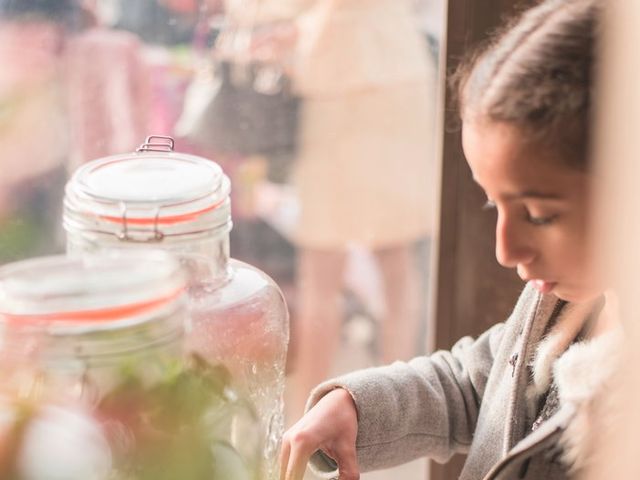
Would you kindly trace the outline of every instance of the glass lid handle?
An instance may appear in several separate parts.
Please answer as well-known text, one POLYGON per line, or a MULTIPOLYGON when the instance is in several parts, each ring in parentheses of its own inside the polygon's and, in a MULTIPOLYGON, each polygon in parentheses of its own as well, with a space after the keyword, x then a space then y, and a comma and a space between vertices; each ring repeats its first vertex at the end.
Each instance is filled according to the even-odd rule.
POLYGON ((138 152, 144 152, 148 151, 159 152, 174 152, 174 138, 167 136, 155 135, 151 135, 145 138, 145 142, 139 146, 136 150, 138 152))

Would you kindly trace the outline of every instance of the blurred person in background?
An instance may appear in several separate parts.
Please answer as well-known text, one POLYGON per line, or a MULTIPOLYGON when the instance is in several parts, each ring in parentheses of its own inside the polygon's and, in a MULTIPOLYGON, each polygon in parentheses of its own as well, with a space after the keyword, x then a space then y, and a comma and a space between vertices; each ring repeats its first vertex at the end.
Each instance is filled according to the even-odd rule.
MULTIPOLYGON (((310 389, 332 372, 340 343, 344 315, 345 274, 351 249, 370 251, 380 276, 383 301, 378 339, 381 362, 412 358, 420 349, 421 298, 426 297, 421 277, 427 267, 416 254, 417 246, 430 238, 434 220, 435 192, 434 187, 435 61, 418 29, 411 2, 407 0, 319 0, 296 19, 297 37, 293 67, 295 89, 302 99, 298 151, 291 180, 299 202, 300 213, 293 237, 298 250, 297 291, 298 316, 293 325, 293 370, 290 385, 289 408, 292 419, 300 415, 310 389)), ((361 272, 358 281, 367 283, 361 272)))
POLYGON ((67 173, 86 161, 106 155, 131 151, 143 141, 146 132, 148 87, 140 53, 140 43, 133 34, 109 30, 100 26, 99 18, 95 14, 97 2, 74 0, 1 0, 0 5, 0 51, 3 67, 0 73, 0 94, 3 98, 0 131, 0 147, 3 153, 0 187, 0 261, 62 250, 63 241, 59 225, 63 188, 67 173))
POLYGON ((599 178, 596 201, 598 242, 594 250, 604 267, 603 275, 610 279, 617 295, 617 307, 624 331, 624 343, 616 354, 617 367, 614 379, 592 410, 590 426, 586 441, 592 453, 588 473, 579 476, 580 480, 627 479, 640 479, 640 458, 638 454, 638 433, 640 429, 640 378, 637 371, 640 364, 640 300, 637 280, 640 269, 640 257, 638 249, 640 242, 640 198, 638 191, 640 176, 638 122, 640 118, 640 57, 630 45, 640 45, 640 2, 608 1, 603 29, 604 39, 601 49, 602 66, 599 71, 597 118, 594 138, 596 169, 599 178))
POLYGON ((0 5, 0 117, 0 171, 0 263, 27 255, 62 250, 62 244, 58 228, 62 191, 65 180, 65 163, 69 149, 68 119, 65 101, 64 69, 63 56, 67 35, 82 28, 85 20, 84 13, 77 3, 71 0, 1 0, 0 5))
POLYGON ((64 55, 64 80, 66 88, 66 105, 70 135, 70 149, 67 167, 70 173, 87 161, 110 155, 131 152, 150 134, 150 117, 151 89, 150 72, 144 57, 144 46, 139 37, 133 33, 111 29, 98 14, 100 0, 81 1, 87 21, 84 28, 67 38, 64 55))
MULTIPOLYGON (((341 1, 296 0, 227 0, 223 2, 224 19, 217 25, 221 33, 212 53, 242 69, 242 62, 261 62, 278 65, 292 79, 295 93, 301 99, 296 150, 292 156, 292 176, 278 180, 292 182, 302 215, 292 231, 276 232, 259 218, 253 202, 261 202, 256 193, 275 163, 273 158, 217 150, 214 140, 190 137, 198 151, 220 163, 232 178, 235 227, 232 233, 233 256, 264 267, 280 283, 289 281, 288 268, 271 268, 270 258, 282 263, 293 256, 290 240, 298 251, 295 294, 287 299, 295 310, 292 322, 293 372, 288 406, 299 414, 309 389, 329 374, 340 343, 347 262, 352 248, 372 251, 383 280, 384 309, 381 331, 380 348, 383 361, 414 356, 423 342, 420 321, 426 293, 421 291, 427 265, 416 252, 428 246, 434 217, 433 136, 435 93, 435 63, 421 34, 411 0, 341 1)), ((187 100, 177 128, 188 139, 193 125, 199 125, 189 106, 195 103, 187 100)), ((186 1, 176 3, 192 8, 186 1)), ((236 118, 232 111, 227 118, 236 118)))

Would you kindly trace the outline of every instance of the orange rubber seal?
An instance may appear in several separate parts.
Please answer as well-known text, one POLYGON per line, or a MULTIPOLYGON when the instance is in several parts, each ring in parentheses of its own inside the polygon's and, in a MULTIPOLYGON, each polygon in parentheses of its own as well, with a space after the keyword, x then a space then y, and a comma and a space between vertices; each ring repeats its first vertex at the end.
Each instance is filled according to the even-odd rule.
POLYGON ((223 200, 209 207, 194 212, 178 215, 148 218, 134 218, 111 216, 103 215, 99 216, 100 219, 115 223, 127 224, 144 225, 171 224, 185 222, 197 219, 201 215, 217 209, 226 200, 223 200))
POLYGON ((68 322, 81 324, 86 323, 105 323, 136 315, 144 314, 172 301, 176 299, 184 292, 184 288, 182 287, 162 297, 151 300, 126 305, 90 310, 86 310, 66 312, 59 312, 41 315, 0 313, 0 318, 10 324, 39 324, 61 322, 68 322))

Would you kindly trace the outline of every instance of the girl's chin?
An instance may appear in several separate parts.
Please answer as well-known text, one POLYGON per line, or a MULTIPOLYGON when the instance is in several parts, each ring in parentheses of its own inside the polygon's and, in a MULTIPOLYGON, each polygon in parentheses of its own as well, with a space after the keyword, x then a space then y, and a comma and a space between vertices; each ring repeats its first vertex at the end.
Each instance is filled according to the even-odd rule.
POLYGON ((553 294, 560 299, 573 303, 579 303, 588 302, 593 300, 602 295, 604 292, 600 290, 595 291, 593 290, 583 290, 564 288, 559 283, 553 290, 553 294))

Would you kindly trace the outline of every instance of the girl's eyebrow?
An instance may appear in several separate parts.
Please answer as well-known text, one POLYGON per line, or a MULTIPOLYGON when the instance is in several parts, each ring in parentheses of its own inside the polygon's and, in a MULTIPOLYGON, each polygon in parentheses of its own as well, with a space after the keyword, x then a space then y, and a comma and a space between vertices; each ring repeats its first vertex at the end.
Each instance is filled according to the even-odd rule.
MULTIPOLYGON (((526 190, 516 193, 506 193, 499 196, 505 200, 517 200, 530 198, 534 199, 545 200, 563 200, 566 198, 560 194, 556 193, 545 192, 537 190, 526 190)), ((472 178, 475 183, 481 188, 483 188, 481 184, 478 181, 474 175, 472 178)))
POLYGON ((564 198, 556 193, 550 193, 533 190, 528 190, 513 194, 505 194, 504 199, 508 200, 529 198, 547 200, 560 200, 564 198))

